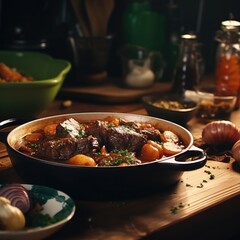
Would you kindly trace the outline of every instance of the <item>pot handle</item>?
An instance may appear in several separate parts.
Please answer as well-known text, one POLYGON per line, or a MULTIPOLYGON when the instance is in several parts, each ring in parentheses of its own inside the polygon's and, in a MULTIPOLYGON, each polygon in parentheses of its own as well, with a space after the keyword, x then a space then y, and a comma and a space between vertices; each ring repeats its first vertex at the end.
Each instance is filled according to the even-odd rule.
POLYGON ((30 120, 25 119, 9 118, 11 119, 7 119, 0 122, 0 143, 1 142, 5 144, 6 144, 7 140, 7 136, 11 130, 12 129, 6 129, 8 130, 1 131, 2 130, 6 128, 15 126, 25 123, 30 120))
POLYGON ((193 145, 185 152, 181 154, 171 158, 164 160, 164 159, 159 161, 158 163, 164 165, 169 166, 174 169, 184 171, 189 171, 197 169, 202 167, 206 164, 207 158, 205 151, 193 145))

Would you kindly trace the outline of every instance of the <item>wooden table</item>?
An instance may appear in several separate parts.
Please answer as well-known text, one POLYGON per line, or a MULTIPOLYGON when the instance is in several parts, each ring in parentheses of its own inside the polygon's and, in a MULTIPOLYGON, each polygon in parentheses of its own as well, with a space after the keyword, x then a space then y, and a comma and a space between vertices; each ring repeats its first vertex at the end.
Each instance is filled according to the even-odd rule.
MULTIPOLYGON (((175 186, 156 194, 136 199, 132 199, 117 201, 76 201, 77 209, 73 219, 59 231, 48 239, 52 239, 111 240, 164 239, 175 239, 179 238, 184 239, 236 239, 238 236, 240 220, 240 169, 234 160, 227 163, 212 161, 208 161, 206 165, 200 169, 184 173, 180 181, 175 186), (215 178, 211 180, 209 174, 213 174, 215 178)), ((90 102, 77 100, 73 101, 71 106, 67 108, 62 107, 63 99, 57 99, 38 117, 42 117, 52 115, 79 112, 94 112, 98 111, 113 112, 126 112, 147 115, 140 101, 128 103, 114 103, 116 104, 90 102)), ((191 132, 195 139, 201 137, 201 132, 204 126, 202 122, 197 119, 192 119, 186 126, 191 132)), ((15 172, 13 168, 9 168, 0 172, 0 183, 17 181, 22 182, 15 172)), ((240 111, 238 110, 232 113, 230 120, 240 127, 240 111)))

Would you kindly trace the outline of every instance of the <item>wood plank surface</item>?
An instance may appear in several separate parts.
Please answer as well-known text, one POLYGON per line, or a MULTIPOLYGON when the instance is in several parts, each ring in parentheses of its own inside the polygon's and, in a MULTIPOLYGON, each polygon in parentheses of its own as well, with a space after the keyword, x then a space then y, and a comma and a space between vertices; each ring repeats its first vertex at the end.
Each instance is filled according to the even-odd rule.
MULTIPOLYGON (((156 236, 164 235, 167 240, 171 236, 178 236, 172 232, 168 232, 167 229, 180 223, 187 223, 188 233, 181 233, 184 238, 189 240, 195 230, 196 237, 196 232, 204 226, 209 230, 214 230, 215 223, 207 222, 203 221, 203 224, 199 223, 195 227, 193 219, 205 212, 209 209, 222 204, 236 197, 240 198, 240 172, 238 167, 235 162, 231 163, 224 163, 212 161, 208 161, 206 165, 200 169, 184 173, 179 183, 175 186, 158 194, 138 199, 134 199, 126 201, 106 202, 77 202, 78 210, 71 224, 66 227, 65 231, 60 231, 49 239, 59 239, 60 235, 66 239, 79 239, 78 237, 84 240, 96 239, 101 240, 105 239, 112 240, 134 240, 143 238, 150 239, 155 233, 160 232, 156 236), (66 237, 68 230, 72 232, 71 238, 66 237)), ((233 214, 240 212, 240 205, 235 209, 228 210, 228 214, 233 214)), ((204 239, 210 239, 211 236, 210 231, 204 239)), ((219 219, 221 219, 221 212, 219 212, 219 219)))
POLYGON ((63 98, 67 98, 71 97, 71 99, 79 100, 98 101, 105 103, 126 103, 130 102, 139 101, 142 96, 149 94, 161 93, 169 91, 170 87, 169 83, 157 83, 147 88, 138 89, 128 88, 123 88, 111 83, 106 83, 108 84, 104 84, 93 86, 83 86, 79 87, 75 86, 67 87, 63 87, 60 92, 58 97, 63 98))
MULTIPOLYGON (((174 186, 157 194, 135 199, 131 199, 123 201, 76 201, 77 210, 72 220, 58 232, 48 239, 61 239, 72 240, 76 239, 91 240, 117 240, 162 239, 164 240, 181 238, 194 240, 211 239, 225 240, 234 235, 236 237, 239 231, 240 201, 240 170, 233 158, 229 163, 219 162, 210 160, 203 168, 197 170, 186 172, 182 176, 180 181, 174 186), (212 179, 210 179, 212 173, 212 179)), ((72 105, 68 108, 62 108, 62 100, 59 99, 50 105, 39 117, 67 113, 96 111, 127 112, 148 115, 140 102, 133 103, 101 104, 95 102, 72 101, 72 105)), ((12 167, 0 172, 0 183, 15 182, 22 182, 12 167)), ((194 118, 187 124, 186 128, 190 130, 195 139, 201 137, 201 132, 206 123, 204 123, 194 118)), ((230 120, 240 127, 240 111, 238 110, 232 113, 230 120)))
POLYGON ((6 151, 5 145, 0 142, 0 171, 5 170, 11 167, 12 167, 11 161, 10 160, 8 156, 7 149, 6 151))

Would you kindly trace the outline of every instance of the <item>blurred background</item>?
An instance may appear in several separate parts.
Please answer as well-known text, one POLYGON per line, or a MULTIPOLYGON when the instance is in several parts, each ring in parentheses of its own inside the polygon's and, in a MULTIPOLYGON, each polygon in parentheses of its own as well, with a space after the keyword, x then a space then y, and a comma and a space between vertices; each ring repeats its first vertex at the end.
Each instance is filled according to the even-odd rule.
MULTIPOLYGON (((131 36, 131 27, 134 27, 128 18, 128 14, 135 14, 130 7, 133 1, 129 0, 115 0, 109 16, 106 34, 113 36, 111 42, 109 54, 109 60, 106 67, 110 77, 117 77, 121 76, 121 69, 120 58, 118 52, 122 45, 129 43, 141 45, 152 50, 156 50, 161 52, 164 58, 165 64, 165 71, 161 81, 168 81, 174 64, 176 51, 178 47, 179 36, 184 33, 189 32, 197 34, 205 64, 205 74, 212 73, 215 61, 215 54, 217 43, 214 39, 215 33, 220 28, 222 20, 231 19, 240 20, 240 0, 164 0, 153 0, 147 1, 150 6, 147 10, 157 15, 158 22, 155 24, 145 22, 140 29, 136 29, 135 36, 131 36), (156 37, 150 35, 152 32, 157 33, 156 37), (146 37, 151 37, 149 42, 146 37), (152 46, 147 46, 151 42, 152 46)), ((39 1, 25 0, 0 0, 0 49, 7 49, 33 50, 45 52, 50 54, 54 57, 58 57, 66 59, 72 62, 73 65, 72 72, 73 77, 76 70, 76 54, 73 41, 77 38, 81 39, 82 29, 76 24, 78 20, 71 0, 43 0, 39 1)), ((79 0, 78 3, 83 15, 86 16, 86 11, 83 6, 84 2, 79 0)), ((101 14, 106 15, 103 11, 101 14)))

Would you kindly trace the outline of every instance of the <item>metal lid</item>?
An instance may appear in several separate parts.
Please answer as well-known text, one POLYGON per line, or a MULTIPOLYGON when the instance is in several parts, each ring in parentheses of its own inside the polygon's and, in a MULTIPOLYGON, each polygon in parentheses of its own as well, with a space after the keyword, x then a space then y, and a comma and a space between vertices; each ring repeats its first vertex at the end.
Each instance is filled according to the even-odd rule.
POLYGON ((226 20, 221 22, 221 30, 218 30, 216 33, 215 40, 219 41, 217 42, 233 43, 239 43, 240 39, 240 22, 235 20, 226 20))
POLYGON ((222 21, 221 24, 224 29, 232 31, 230 30, 238 30, 238 29, 240 26, 240 22, 235 20, 224 20, 226 21, 222 21))
POLYGON ((197 38, 198 37, 194 34, 188 33, 189 34, 185 34, 181 35, 182 40, 183 39, 190 40, 196 40, 197 38))

